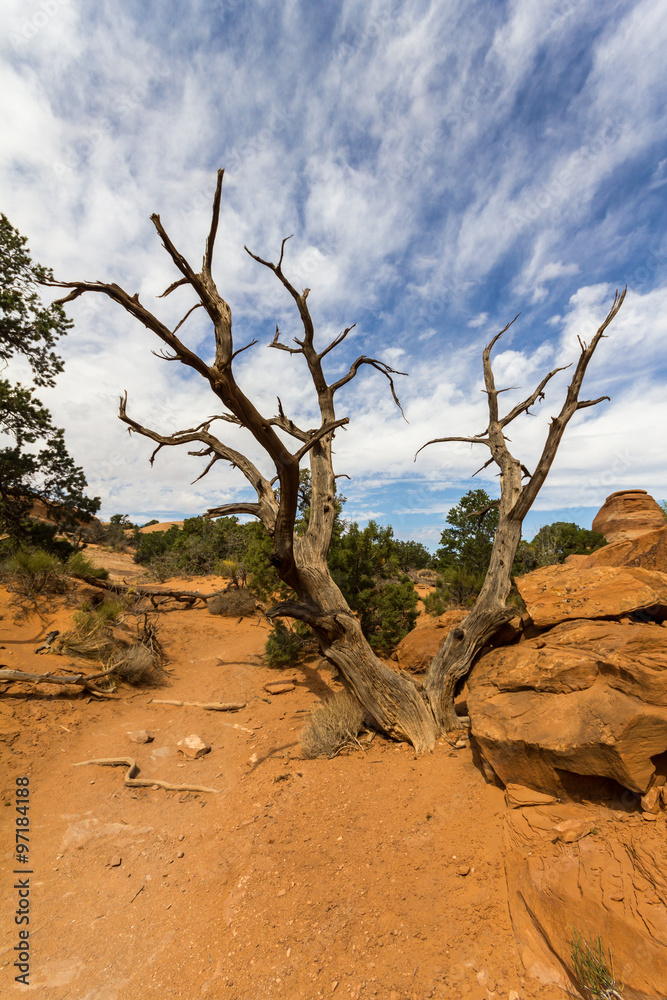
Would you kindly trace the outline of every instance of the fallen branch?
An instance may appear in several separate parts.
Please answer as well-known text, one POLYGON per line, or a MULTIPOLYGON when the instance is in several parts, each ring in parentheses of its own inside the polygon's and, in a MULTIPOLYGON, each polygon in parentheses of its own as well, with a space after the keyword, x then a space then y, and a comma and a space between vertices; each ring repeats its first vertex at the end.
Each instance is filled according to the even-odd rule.
POLYGON ((215 711, 237 711, 246 707, 246 702, 219 703, 215 702, 209 703, 192 702, 177 700, 170 700, 152 699, 152 703, 181 707, 185 706, 192 707, 197 707, 208 710, 215 711))
POLYGON ((155 597, 171 597, 177 600, 194 604, 196 600, 206 601, 223 592, 202 593, 198 591, 194 591, 174 589, 167 589, 137 584, 129 584, 125 581, 121 582, 104 580, 97 578, 77 575, 78 578, 90 585, 115 592, 121 593, 134 592, 142 596, 155 597))
POLYGON ((124 779, 124 785, 131 787, 150 787, 157 786, 167 790, 180 791, 189 791, 218 793, 219 790, 206 787, 184 784, 175 784, 155 779, 134 777, 139 771, 139 767, 133 758, 120 757, 118 758, 111 758, 93 759, 73 764, 72 766, 101 765, 117 766, 122 765, 129 766, 124 779))
POLYGON ((0 669, 0 682, 9 682, 16 681, 24 683, 50 683, 64 685, 70 684, 82 686, 93 693, 110 697, 110 692, 103 691, 89 682, 111 675, 116 668, 114 667, 104 671, 90 675, 80 673, 72 677, 57 675, 51 673, 41 674, 32 674, 20 670, 0 669))

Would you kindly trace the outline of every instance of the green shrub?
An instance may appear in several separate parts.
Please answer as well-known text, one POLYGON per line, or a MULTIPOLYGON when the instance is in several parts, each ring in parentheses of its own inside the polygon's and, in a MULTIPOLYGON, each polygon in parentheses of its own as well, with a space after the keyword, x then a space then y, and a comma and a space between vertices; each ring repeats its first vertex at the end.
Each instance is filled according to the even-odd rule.
POLYGON ((265 656, 267 665, 273 668, 283 668, 292 666, 298 662, 302 655, 313 648, 313 634, 309 627, 297 622, 292 625, 287 625, 280 619, 275 619, 265 646, 265 656))
POLYGON ((460 566, 446 570, 438 579, 435 590, 424 599, 424 605, 427 612, 434 616, 439 616, 451 607, 469 607, 473 605, 484 583, 485 573, 467 570, 460 566))
POLYGON ((96 566, 80 551, 72 554, 68 559, 66 565, 66 570, 69 575, 82 578, 103 579, 105 580, 109 578, 109 574, 107 570, 96 566))
POLYGON ((6 558, 2 566, 3 575, 8 579, 9 588, 22 598, 34 599, 37 595, 63 593, 67 591, 68 584, 63 565, 56 556, 43 550, 17 549, 14 553, 6 558))
POLYGON ((398 582, 387 583, 380 587, 369 589, 357 595, 355 602, 363 632, 372 648, 377 651, 387 653, 393 650, 414 626, 418 615, 417 610, 418 599, 413 583, 407 576, 402 576, 398 582))

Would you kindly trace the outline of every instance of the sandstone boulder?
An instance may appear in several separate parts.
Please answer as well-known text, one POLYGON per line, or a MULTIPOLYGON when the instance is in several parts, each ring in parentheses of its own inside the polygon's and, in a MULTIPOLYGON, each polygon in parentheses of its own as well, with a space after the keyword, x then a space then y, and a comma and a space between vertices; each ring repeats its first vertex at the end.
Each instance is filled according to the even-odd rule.
POLYGON ((653 999, 667 996, 667 841, 664 818, 651 825, 642 823, 636 813, 586 805, 564 804, 509 810, 505 817, 505 858, 509 904, 519 952, 528 974, 545 983, 555 983, 570 992, 574 974, 570 948, 574 932, 593 945, 600 936, 605 951, 611 950, 617 984, 625 986, 624 997, 653 999), (571 842, 557 831, 569 827, 587 832, 571 842))
POLYGON ((665 606, 663 618, 667 618, 667 573, 627 566, 590 565, 589 561, 599 556, 598 552, 586 557, 586 563, 558 564, 544 567, 516 579, 516 584, 535 626, 546 627, 565 621, 587 618, 591 619, 616 616, 637 610, 665 606))
POLYGON ((642 568, 667 573, 667 523, 665 526, 642 534, 634 538, 616 542, 608 545, 587 556, 579 557, 569 557, 569 559, 579 559, 579 567, 592 568, 602 566, 642 568))
POLYGON ((396 650, 397 658, 400 669, 415 673, 425 671, 441 645, 451 630, 469 613, 467 609, 457 608, 446 612, 436 619, 426 616, 418 620, 418 624, 399 644, 396 650))
POLYGON ((613 543, 629 540, 665 526, 664 514, 654 499, 645 490, 624 490, 611 494, 596 516, 592 524, 593 530, 603 534, 609 543, 613 543))
POLYGON ((468 706, 474 738, 484 758, 503 783, 514 782, 549 794, 561 795, 577 784, 577 775, 611 779, 640 795, 646 792, 656 771, 656 759, 667 751, 667 646, 665 629, 655 624, 626 624, 610 621, 576 621, 563 623, 538 638, 490 651, 478 661, 468 680, 468 706))

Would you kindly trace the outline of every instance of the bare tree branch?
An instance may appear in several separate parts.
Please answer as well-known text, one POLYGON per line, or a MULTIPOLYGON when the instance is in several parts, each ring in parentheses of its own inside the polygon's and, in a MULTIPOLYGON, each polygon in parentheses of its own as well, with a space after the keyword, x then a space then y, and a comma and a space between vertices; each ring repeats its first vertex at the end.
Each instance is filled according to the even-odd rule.
MULTIPOLYGON (((164 435, 142 425, 127 415, 127 392, 120 398, 119 417, 133 431, 156 442, 158 446, 153 453, 150 460, 152 464, 157 453, 164 447, 171 447, 196 442, 205 445, 205 451, 198 454, 212 454, 216 456, 215 460, 222 459, 240 470, 257 493, 260 506, 272 512, 269 521, 274 524, 277 505, 271 485, 246 456, 223 443, 209 432, 210 419, 197 427, 176 432, 170 435, 164 435)), ((211 463, 202 475, 206 473, 213 463, 211 463)))
POLYGON ((164 298, 171 294, 175 289, 185 284, 189 283, 185 277, 183 277, 170 284, 168 287, 158 298, 164 298))
MULTIPOLYGON (((274 337, 269 346, 272 348, 278 349, 293 354, 304 354, 303 347, 292 348, 279 342, 280 333, 278 325, 276 323, 276 329, 274 337)), ((295 337, 295 342, 300 343, 296 339, 295 337)))
POLYGON ((70 288, 74 291, 60 302, 68 301, 86 292, 96 292, 104 294, 121 305, 126 311, 140 321, 145 327, 153 332, 169 347, 173 350, 179 361, 195 370, 210 382, 212 378, 211 370, 201 358, 182 343, 174 333, 148 310, 143 307, 134 296, 130 296, 127 292, 115 283, 91 282, 84 281, 74 282, 49 281, 43 283, 51 287, 70 288))
POLYGON ((173 333, 175 334, 186 321, 193 312, 198 308, 202 308, 202 303, 198 302, 193 306, 191 308, 179 322, 174 329, 173 333))
POLYGON ((591 401, 580 401, 578 396, 589 363, 605 331, 617 314, 623 303, 627 288, 620 293, 616 291, 612 307, 588 346, 580 341, 581 353, 561 410, 557 417, 552 419, 543 451, 536 468, 529 482, 523 489, 512 510, 512 517, 521 521, 531 507, 548 474, 565 430, 571 418, 577 410, 594 405, 610 397, 603 396, 591 401))
MULTIPOLYGON (((437 443, 445 443, 458 442, 474 444, 483 444, 491 448, 491 443, 488 437, 480 436, 455 436, 433 439, 422 446, 418 450, 415 454, 414 461, 422 450, 430 445, 437 443)), ((487 467, 493 459, 490 459, 482 468, 482 469, 487 467)), ((483 471, 481 469, 477 471, 483 471)))
POLYGON ((240 502, 238 503, 231 503, 208 509, 204 516, 210 519, 217 517, 239 514, 248 514, 256 517, 261 520, 262 519, 261 506, 259 503, 240 502))
POLYGON ((356 325, 356 323, 348 327, 329 344, 323 351, 319 353, 319 359, 322 360, 325 356, 342 342, 356 325))
POLYGON ((203 261, 203 272, 210 276, 211 272, 213 254, 219 219, 222 185, 224 174, 224 169, 219 169, 217 173, 217 178, 216 189, 213 202, 211 226, 207 240, 205 253, 203 261))
POLYGON ((365 356, 361 356, 354 361, 346 375, 330 386, 330 390, 333 395, 343 386, 350 382, 357 374, 362 365, 369 365, 384 374, 389 382, 393 399, 405 419, 405 415, 396 393, 392 375, 408 375, 406 373, 395 370, 385 363, 365 356))
POLYGON ((547 384, 556 374, 572 366, 566 365, 555 369, 546 375, 531 395, 531 396, 515 406, 500 422, 500 426, 504 428, 523 412, 527 413, 529 409, 539 398, 541 402, 544 398, 544 389, 547 384))
POLYGON ((300 461, 303 456, 318 442, 325 436, 333 431, 337 428, 345 425, 349 423, 349 417, 343 417, 331 423, 323 424, 318 431, 314 432, 306 444, 296 453, 295 458, 300 461))

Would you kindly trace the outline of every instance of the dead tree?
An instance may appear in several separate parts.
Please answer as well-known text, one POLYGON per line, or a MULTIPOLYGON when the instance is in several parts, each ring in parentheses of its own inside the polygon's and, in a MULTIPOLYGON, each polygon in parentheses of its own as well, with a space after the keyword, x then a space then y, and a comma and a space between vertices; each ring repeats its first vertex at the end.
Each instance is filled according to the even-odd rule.
POLYGON ((515 321, 517 317, 495 336, 483 351, 483 369, 489 416, 488 428, 481 434, 468 437, 457 436, 435 439, 422 446, 445 442, 463 442, 486 445, 492 455, 479 471, 494 463, 499 467, 501 494, 498 504, 499 521, 494 540, 489 568, 481 591, 470 614, 448 635, 427 670, 424 687, 439 727, 452 730, 457 724, 454 702, 457 684, 468 674, 475 659, 497 630, 516 614, 506 603, 511 587, 511 570, 521 536, 522 524, 546 479, 569 421, 578 410, 595 405, 610 397, 603 396, 593 400, 579 400, 579 394, 588 364, 605 331, 622 305, 626 290, 619 295, 617 291, 610 311, 590 343, 580 341, 581 353, 560 413, 551 420, 545 444, 534 472, 530 474, 524 465, 509 452, 505 430, 517 417, 528 412, 535 403, 543 400, 545 387, 554 376, 566 368, 556 368, 545 376, 532 394, 516 405, 505 416, 500 416, 498 398, 503 389, 497 389, 491 363, 491 351, 500 338, 515 321))
POLYGON ((170 353, 161 355, 196 370, 208 383, 224 410, 194 427, 168 435, 140 424, 127 413, 127 396, 121 397, 119 417, 129 429, 157 443, 150 462, 162 448, 187 444, 201 446, 189 454, 209 458, 203 477, 220 459, 238 468, 255 491, 257 501, 228 504, 208 510, 208 517, 250 513, 261 521, 274 542, 271 560, 281 580, 291 588, 295 597, 271 608, 269 617, 287 616, 307 623, 317 635, 322 654, 335 665, 375 726, 394 738, 408 741, 420 752, 433 747, 443 728, 457 725, 452 698, 457 680, 466 673, 483 644, 509 616, 504 604, 509 588, 509 574, 524 517, 545 478, 567 422, 575 410, 591 403, 578 403, 578 392, 589 358, 623 298, 618 300, 590 347, 584 349, 562 414, 554 421, 540 466, 526 489, 521 490, 521 466, 506 450, 502 429, 536 400, 554 373, 546 377, 533 395, 500 421, 489 357, 495 339, 484 354, 490 413, 488 432, 468 440, 488 444, 502 471, 501 527, 496 537, 490 572, 478 605, 440 650, 429 670, 424 688, 378 659, 364 637, 359 624, 329 572, 327 560, 335 519, 335 479, 332 457, 334 431, 348 423, 349 418, 335 416, 336 393, 354 379, 363 365, 372 367, 387 377, 394 400, 399 405, 392 376, 398 372, 379 360, 361 355, 341 378, 328 382, 322 361, 346 339, 350 326, 320 351, 316 348, 314 327, 307 303, 309 288, 299 293, 282 271, 286 239, 282 243, 277 265, 246 250, 252 258, 273 272, 296 303, 304 333, 291 346, 281 343, 278 327, 269 347, 302 357, 319 406, 319 426, 302 430, 285 413, 279 398, 277 416, 263 416, 235 380, 232 364, 239 353, 253 347, 256 341, 234 349, 231 310, 214 283, 211 269, 219 218, 223 172, 219 170, 212 215, 201 271, 197 272, 174 246, 157 214, 150 217, 180 276, 164 292, 162 298, 185 286, 195 291, 197 302, 172 330, 119 285, 97 281, 53 282, 54 286, 71 289, 63 303, 90 291, 105 294, 159 337, 170 353), (248 429, 270 461, 276 475, 268 480, 246 456, 223 442, 210 428, 218 419, 248 429), (215 360, 209 365, 179 338, 178 332, 193 311, 201 306, 211 320, 215 341, 215 360), (295 535, 300 463, 309 459, 312 489, 309 523, 303 536, 295 535), (290 451, 277 431, 296 441, 290 451))
POLYGON ((208 510, 208 517, 250 513, 261 521, 274 542, 271 560, 280 578, 293 590, 295 599, 280 603, 269 611, 270 617, 287 616, 306 622, 317 634, 322 652, 338 669, 376 726, 397 739, 410 741, 419 752, 433 746, 438 736, 437 723, 421 691, 408 676, 391 669, 376 657, 362 633, 359 623, 329 573, 327 559, 335 518, 335 480, 332 459, 332 440, 336 429, 350 422, 348 417, 336 417, 335 394, 354 379, 363 366, 372 367, 387 377, 394 398, 398 404, 392 377, 396 372, 382 361, 361 355, 343 376, 329 383, 322 361, 345 340, 352 327, 346 329, 322 350, 316 349, 314 327, 307 303, 309 289, 298 292, 283 273, 284 239, 277 265, 248 252, 257 262, 272 270, 296 303, 304 333, 290 346, 281 343, 278 327, 270 347, 301 356, 308 371, 319 407, 320 425, 309 429, 300 428, 286 415, 278 398, 278 414, 268 418, 260 412, 234 379, 233 360, 256 342, 234 349, 231 310, 214 283, 211 270, 219 217, 223 172, 219 170, 209 233, 201 269, 198 273, 175 247, 156 214, 150 217, 180 276, 164 292, 162 298, 187 285, 196 293, 197 302, 172 330, 119 285, 97 281, 55 282, 56 287, 72 289, 61 301, 70 301, 89 291, 107 295, 159 337, 169 352, 162 356, 178 361, 199 373, 208 383, 224 410, 193 428, 166 435, 138 423, 127 413, 127 396, 121 397, 119 417, 131 430, 154 441, 157 446, 150 460, 164 447, 195 443, 200 448, 189 453, 210 459, 202 476, 218 461, 227 461, 240 470, 256 492, 256 502, 229 504, 208 510), (226 421, 249 430, 275 468, 275 478, 267 479, 245 455, 221 441, 211 430, 214 421, 226 421), (190 313, 202 306, 212 323, 215 340, 215 360, 209 365, 183 342, 177 334, 190 313), (311 512, 307 530, 301 537, 295 536, 300 462, 307 458, 310 464, 312 487, 311 512), (291 451, 276 431, 281 431, 296 442, 291 451))

